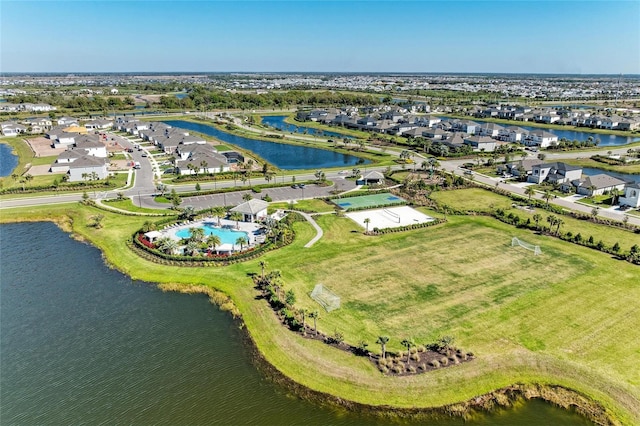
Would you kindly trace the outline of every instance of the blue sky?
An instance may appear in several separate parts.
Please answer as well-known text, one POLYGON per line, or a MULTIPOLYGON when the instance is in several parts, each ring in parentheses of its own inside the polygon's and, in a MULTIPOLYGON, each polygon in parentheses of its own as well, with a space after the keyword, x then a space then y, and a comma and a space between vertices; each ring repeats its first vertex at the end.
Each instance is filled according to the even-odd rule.
POLYGON ((607 73, 640 74, 640 1, 380 1, 151 1, 0 1, 0 72, 85 72, 224 71, 452 72, 558 73, 607 73))

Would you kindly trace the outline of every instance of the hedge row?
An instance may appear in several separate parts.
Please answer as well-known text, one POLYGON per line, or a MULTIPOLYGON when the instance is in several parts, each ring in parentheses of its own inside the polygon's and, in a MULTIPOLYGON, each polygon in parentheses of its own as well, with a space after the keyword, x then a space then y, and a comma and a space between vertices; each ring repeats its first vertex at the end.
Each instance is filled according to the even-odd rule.
POLYGON ((67 183, 56 185, 53 184, 47 185, 29 186, 24 189, 20 188, 9 188, 0 190, 0 194, 15 194, 32 193, 46 191, 52 191, 65 192, 83 190, 103 189, 108 188, 106 189, 114 188, 117 184, 107 181, 105 182, 90 184, 85 182, 71 183, 67 183))
POLYGON ((384 228, 380 229, 375 227, 371 233, 375 235, 380 235, 390 233, 401 232, 405 231, 418 229, 438 225, 442 223, 446 223, 448 221, 443 218, 438 218, 432 221, 418 224, 413 224, 400 227, 390 228, 384 228))

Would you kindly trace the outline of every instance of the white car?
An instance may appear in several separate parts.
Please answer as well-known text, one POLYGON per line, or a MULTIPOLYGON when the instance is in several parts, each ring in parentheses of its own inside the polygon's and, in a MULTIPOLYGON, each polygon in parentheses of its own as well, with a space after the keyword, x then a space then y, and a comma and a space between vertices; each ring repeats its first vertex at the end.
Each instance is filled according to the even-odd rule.
POLYGON ((349 172, 345 170, 338 172, 339 175, 346 175, 350 173, 351 172, 349 172))

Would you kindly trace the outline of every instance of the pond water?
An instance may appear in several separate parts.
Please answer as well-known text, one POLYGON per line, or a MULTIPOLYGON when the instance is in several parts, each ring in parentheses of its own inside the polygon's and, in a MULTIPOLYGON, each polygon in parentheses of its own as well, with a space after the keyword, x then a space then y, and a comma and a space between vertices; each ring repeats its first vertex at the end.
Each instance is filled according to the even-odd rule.
POLYGON ((286 132, 295 133, 300 133, 304 134, 306 131, 308 135, 314 136, 317 135, 319 136, 341 138, 339 139, 347 138, 351 139, 353 137, 337 132, 317 129, 309 127, 291 124, 284 121, 288 116, 280 115, 282 116, 262 116, 262 123, 264 124, 286 132))
POLYGON ((18 164, 18 157, 12 153, 13 149, 9 144, 0 143, 0 177, 10 176, 18 164))
MULTIPOLYGON (((283 388, 264 378, 254 364, 237 323, 209 303, 206 297, 161 292, 153 286, 129 278, 105 265, 98 249, 73 240, 51 223, 0 224, 0 265, 2 269, 0 290, 0 425, 124 424, 147 425, 361 425, 426 424, 376 418, 339 409, 323 407, 298 399, 283 388), (45 239, 33 237, 47 234, 45 239)), ((487 415, 478 415, 466 422, 458 418, 428 422, 433 426, 476 425, 586 425, 591 424, 576 414, 538 401, 532 401, 487 415)))
POLYGON ((223 142, 238 146, 256 154, 263 159, 281 169, 287 170, 318 169, 336 167, 346 167, 370 163, 370 161, 352 155, 340 153, 333 151, 306 146, 292 145, 265 140, 250 139, 225 132, 209 125, 181 120, 162 120, 172 126, 194 131, 214 137, 223 142))

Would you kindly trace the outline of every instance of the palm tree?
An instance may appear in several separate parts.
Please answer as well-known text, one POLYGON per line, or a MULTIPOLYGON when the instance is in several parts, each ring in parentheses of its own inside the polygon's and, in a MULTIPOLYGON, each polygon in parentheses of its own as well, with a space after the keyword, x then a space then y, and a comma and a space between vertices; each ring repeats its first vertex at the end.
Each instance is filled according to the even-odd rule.
POLYGON ((199 227, 192 227, 190 228, 189 229, 190 235, 189 240, 194 242, 199 243, 203 241, 205 236, 205 232, 203 228, 199 227))
POLYGON ((366 233, 368 233, 369 224, 370 222, 370 218, 366 218, 364 219, 364 223, 366 226, 366 233))
POLYGON ((556 227, 557 225, 556 231, 556 235, 560 234, 559 233, 559 230, 561 226, 565 223, 563 219, 559 218, 556 221, 556 227))
POLYGON ((553 215, 548 215, 546 221, 550 224, 549 229, 551 232, 553 227, 554 226, 557 224, 558 219, 557 217, 553 215))
POLYGON ((262 279, 264 282, 265 274, 265 269, 267 265, 267 263, 265 260, 261 260, 259 263, 259 264, 261 268, 261 273, 262 279))
POLYGON ((593 218, 596 218, 598 215, 599 211, 599 207, 594 207, 591 211, 591 216, 592 214, 593 218))
POLYGON ((214 234, 212 234, 207 237, 206 242, 207 246, 211 248, 215 252, 217 247, 221 244, 221 240, 219 236, 214 234))
POLYGON ((242 198, 244 201, 248 201, 252 199, 254 197, 249 193, 245 193, 242 197, 242 198))
POLYGON ((409 362, 410 358, 410 351, 411 347, 415 346, 415 341, 411 338, 406 338, 401 341, 401 343, 402 345, 407 348, 407 362, 409 362))
POLYGON ((612 195, 611 204, 612 206, 618 203, 618 201, 620 194, 621 193, 619 189, 615 188, 614 188, 610 191, 611 197, 612 195))
POLYGON ((313 319, 314 321, 314 332, 316 336, 318 335, 317 326, 317 320, 319 317, 319 312, 316 310, 313 311, 309 313, 309 317, 313 319))
POLYGON ((164 237, 157 242, 157 245, 160 250, 167 254, 174 254, 178 247, 178 243, 176 241, 169 237, 164 237))
POLYGON ((536 224, 536 229, 539 230, 539 222, 542 218, 543 217, 539 214, 537 213, 533 215, 533 218, 536 224))
POLYGON ((235 245, 236 244, 240 245, 240 251, 242 251, 244 246, 247 242, 247 241, 246 237, 240 237, 235 241, 235 245))
POLYGON ((239 229, 239 221, 243 219, 243 215, 241 213, 237 212, 232 212, 230 216, 230 219, 235 221, 236 223, 236 229, 239 229))
POLYGON ((548 190, 544 193, 543 197, 546 201, 546 205, 548 208, 549 204, 549 201, 552 197, 552 195, 550 191, 548 190))
POLYGON ((218 227, 221 227, 221 218, 226 216, 226 211, 224 207, 218 206, 217 207, 213 207, 211 210, 212 215, 218 219, 218 227))
POLYGON ((379 336, 376 342, 376 343, 381 345, 382 358, 385 359, 386 355, 386 345, 389 341, 389 337, 387 336, 379 336))
POLYGON ((535 188, 534 190, 533 186, 527 186, 527 188, 525 190, 525 194, 528 195, 530 201, 532 197, 535 193, 535 188))
POLYGON ((301 308, 299 311, 300 314, 302 319, 302 325, 303 335, 306 335, 306 327, 305 320, 308 313, 308 310, 305 308, 301 308))
POLYGON ((192 240, 189 240, 185 248, 185 254, 187 254, 191 256, 196 256, 198 253, 199 245, 196 241, 192 240))

